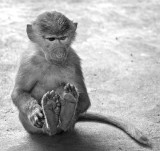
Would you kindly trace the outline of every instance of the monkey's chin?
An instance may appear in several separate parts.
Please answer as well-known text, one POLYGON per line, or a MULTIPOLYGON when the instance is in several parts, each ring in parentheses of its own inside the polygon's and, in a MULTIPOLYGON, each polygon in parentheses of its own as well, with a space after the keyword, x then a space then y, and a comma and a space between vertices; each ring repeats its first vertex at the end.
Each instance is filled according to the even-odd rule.
POLYGON ((61 61, 65 60, 66 56, 66 50, 64 49, 57 49, 51 53, 51 58, 54 60, 61 61))

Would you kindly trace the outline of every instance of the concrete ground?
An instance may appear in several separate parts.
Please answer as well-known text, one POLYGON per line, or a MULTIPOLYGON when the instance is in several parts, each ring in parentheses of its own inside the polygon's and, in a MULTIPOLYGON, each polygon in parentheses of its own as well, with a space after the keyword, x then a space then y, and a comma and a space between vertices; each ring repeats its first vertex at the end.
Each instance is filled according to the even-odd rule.
POLYGON ((151 150, 156 151, 160 151, 160 59, 160 0, 86 0, 68 0, 64 1, 52 0, 41 0, 37 1, 31 0, 0 0, 0 151, 67 151, 71 150, 80 151, 147 151, 151 150), (134 141, 122 131, 110 125, 90 123, 78 123, 74 132, 51 137, 43 136, 30 136, 22 127, 18 119, 18 113, 10 98, 10 93, 14 84, 14 80, 19 58, 21 52, 26 49, 28 40, 25 32, 26 24, 31 22, 39 14, 45 11, 50 11, 54 9, 65 14, 76 22, 78 22, 77 38, 73 46, 77 51, 83 62, 83 69, 86 83, 92 103, 91 110, 105 115, 110 114, 121 118, 127 120, 132 123, 148 135, 153 143, 153 149, 142 147, 134 141))

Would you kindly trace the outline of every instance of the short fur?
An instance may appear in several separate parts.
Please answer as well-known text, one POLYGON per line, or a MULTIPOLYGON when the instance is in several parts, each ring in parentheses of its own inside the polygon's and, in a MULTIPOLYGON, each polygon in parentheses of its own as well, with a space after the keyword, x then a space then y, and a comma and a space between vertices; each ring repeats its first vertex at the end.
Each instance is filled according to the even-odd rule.
POLYGON ((74 23, 62 14, 54 11, 55 12, 47 12, 42 14, 34 21, 32 25, 27 25, 27 33, 29 38, 32 42, 32 51, 24 52, 17 74, 13 91, 11 96, 14 103, 17 107, 19 111, 20 120, 27 131, 31 133, 44 133, 41 128, 43 116, 43 112, 40 103, 43 96, 49 91, 54 90, 58 92, 58 89, 62 87, 63 84, 69 83, 75 86, 78 90, 79 96, 76 112, 76 120, 79 116, 79 121, 95 121, 113 124, 124 131, 128 134, 138 142, 142 144, 149 145, 149 140, 136 128, 132 125, 121 120, 111 116, 105 117, 94 113, 92 114, 84 114, 90 106, 90 101, 84 81, 83 74, 81 68, 80 58, 76 53, 71 47, 71 44, 74 39, 76 33, 77 23, 74 23), (47 39, 48 34, 53 39, 47 39), (62 37, 65 35, 66 37, 62 37))

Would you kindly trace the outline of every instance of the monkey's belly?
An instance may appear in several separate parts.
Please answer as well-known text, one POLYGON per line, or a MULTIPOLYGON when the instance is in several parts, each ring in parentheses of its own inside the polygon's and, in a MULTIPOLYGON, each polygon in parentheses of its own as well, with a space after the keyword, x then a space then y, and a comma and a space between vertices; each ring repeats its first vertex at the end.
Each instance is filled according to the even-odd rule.
POLYGON ((31 92, 31 96, 34 98, 40 103, 41 100, 44 94, 49 91, 54 90, 56 89, 57 85, 55 87, 54 83, 52 87, 48 87, 45 85, 38 83, 37 83, 34 88, 33 88, 31 92))
POLYGON ((54 74, 54 75, 53 77, 54 69, 51 73, 51 71, 47 71, 50 72, 41 78, 39 82, 38 81, 32 90, 31 93, 32 97, 36 99, 36 100, 40 102, 41 100, 41 99, 46 92, 54 90, 57 91, 58 94, 61 95, 60 93, 63 91, 62 89, 64 82, 65 84, 69 83, 76 86, 78 89, 79 87, 79 86, 76 81, 74 75, 71 75, 72 71, 71 73, 66 72, 62 70, 61 71, 60 73, 54 74))
POLYGON ((57 91, 57 92, 60 96, 62 92, 62 86, 59 85, 61 84, 53 84, 51 88, 51 86, 44 85, 39 83, 37 83, 34 88, 33 88, 31 92, 31 96, 34 98, 40 103, 41 100, 44 94, 49 91, 53 90, 57 91))

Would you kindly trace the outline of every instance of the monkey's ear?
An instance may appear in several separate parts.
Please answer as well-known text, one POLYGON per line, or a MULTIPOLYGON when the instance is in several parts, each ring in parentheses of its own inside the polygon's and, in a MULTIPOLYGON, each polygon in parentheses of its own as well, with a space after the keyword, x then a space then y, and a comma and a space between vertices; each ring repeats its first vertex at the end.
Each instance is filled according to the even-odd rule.
POLYGON ((26 31, 29 39, 33 42, 35 42, 35 37, 34 32, 32 28, 32 25, 28 24, 27 25, 26 31))
POLYGON ((78 23, 74 23, 75 29, 76 31, 78 24, 78 23))

